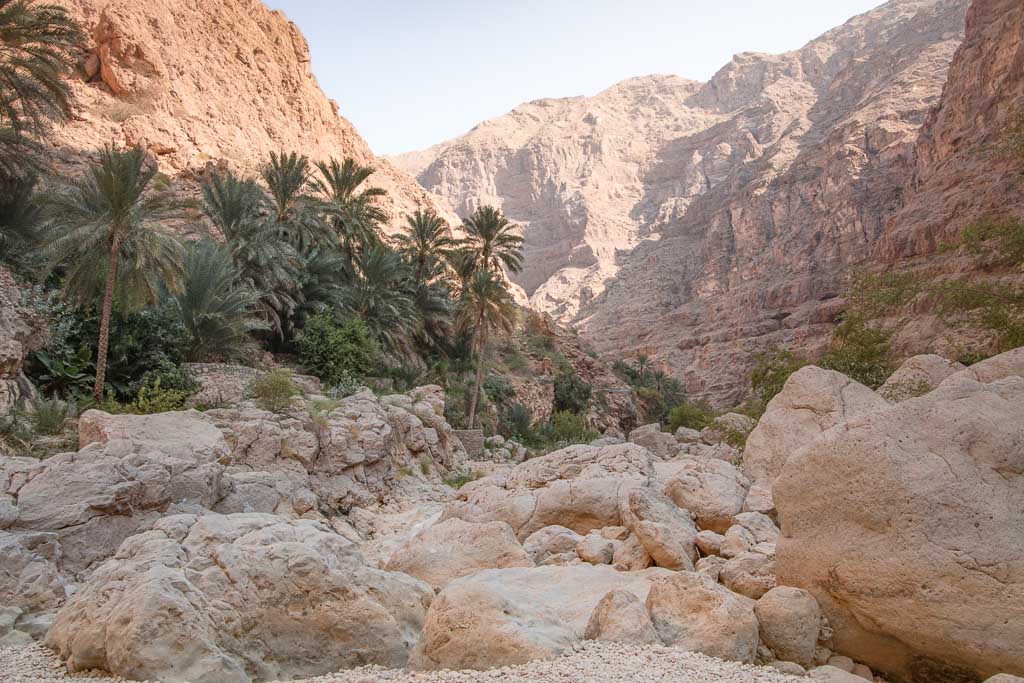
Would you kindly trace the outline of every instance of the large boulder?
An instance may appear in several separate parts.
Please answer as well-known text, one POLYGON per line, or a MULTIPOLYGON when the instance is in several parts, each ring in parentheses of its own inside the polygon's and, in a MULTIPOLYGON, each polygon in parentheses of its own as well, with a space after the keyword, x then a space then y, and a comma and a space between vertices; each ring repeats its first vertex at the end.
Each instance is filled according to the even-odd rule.
POLYGON ((20 533, 0 532, 0 606, 16 607, 27 613, 53 610, 62 605, 72 591, 72 583, 63 571, 63 561, 60 544, 55 533, 25 532, 20 533))
POLYGON ((753 664, 758 644, 758 623, 754 613, 754 601, 731 592, 702 573, 678 572, 668 577, 654 582, 647 597, 648 611, 660 640, 665 644, 723 659, 753 664))
POLYGON ((231 451, 223 435, 212 419, 199 411, 167 412, 150 415, 114 415, 98 410, 88 410, 81 415, 78 422, 79 448, 83 449, 92 444, 104 445, 114 440, 126 442, 133 451, 139 452, 162 453, 172 457, 190 457, 203 462, 224 461, 231 451))
POLYGON ((649 450, 657 457, 663 460, 672 458, 678 449, 678 443, 674 435, 662 431, 660 423, 654 423, 635 428, 629 433, 629 441, 649 450))
POLYGON ((576 551, 577 546, 585 538, 570 529, 556 525, 551 525, 543 528, 533 533, 523 541, 523 548, 536 565, 553 564, 562 564, 578 558, 576 551))
POLYGON ((1001 672, 1024 674, 1024 487, 1024 379, 1015 377, 988 384, 952 377, 930 394, 853 418, 794 453, 775 484, 774 492, 782 529, 776 569, 780 583, 806 589, 816 597, 834 629, 834 649, 907 681, 978 679, 1001 672))
POLYGON ((660 644, 644 602, 633 593, 626 590, 616 589, 607 593, 596 606, 588 621, 584 634, 584 639, 591 640, 645 645, 660 644))
POLYGON ((632 443, 600 447, 584 445, 573 446, 527 461, 508 470, 467 484, 461 488, 444 513, 444 519, 457 518, 472 522, 502 521, 511 525, 519 539, 524 540, 532 533, 547 526, 558 525, 580 534, 611 526, 624 526, 619 501, 629 490, 652 484, 654 473, 652 454, 646 449, 632 443))
POLYGON ((416 642, 433 593, 429 586, 409 576, 368 567, 349 542, 315 521, 288 521, 271 514, 212 515, 177 515, 163 518, 149 531, 127 539, 113 558, 98 567, 78 593, 61 610, 46 639, 73 672, 101 667, 125 678, 198 683, 245 683, 312 676, 371 663, 392 667, 403 666, 416 642))
POLYGON ((754 609, 758 620, 761 641, 774 652, 776 659, 797 663, 804 667, 811 667, 814 663, 815 650, 821 631, 821 613, 817 601, 809 592, 798 588, 778 586, 768 591, 757 602, 754 609))
POLYGON ((1024 346, 1016 349, 997 355, 974 364, 944 379, 943 384, 956 384, 965 379, 983 383, 989 383, 1009 377, 1024 377, 1024 346))
POLYGON ((554 658, 580 641, 596 606, 609 591, 619 589, 632 593, 641 601, 645 600, 653 580, 673 574, 668 570, 655 568, 636 572, 619 572, 607 566, 581 564, 570 566, 551 566, 528 569, 507 569, 485 570, 450 582, 435 599, 428 613, 422 636, 410 662, 414 669, 486 669, 526 663, 532 660, 554 658))
POLYGON ((659 567, 675 570, 693 570, 693 563, 699 559, 696 543, 697 530, 689 513, 679 508, 670 500, 652 489, 645 487, 631 490, 623 496, 621 513, 624 526, 628 528, 659 567))
POLYGON ((894 372, 878 390, 878 393, 891 402, 898 402, 923 395, 933 390, 949 376, 965 368, 961 363, 951 361, 934 354, 924 354, 909 358, 894 372))
POLYGON ((794 452, 825 431, 852 417, 884 408, 888 405, 887 401, 872 390, 837 372, 808 365, 794 373, 786 382, 781 392, 770 401, 758 424, 747 438, 743 456, 743 472, 753 483, 772 482, 782 470, 787 460, 794 452))
POLYGON ((741 512, 749 484, 745 476, 735 467, 727 462, 717 459, 684 459, 678 472, 669 478, 664 486, 665 493, 677 506, 693 513, 698 526, 702 529, 723 533, 733 524, 733 518, 741 512))
POLYGON ((441 588, 453 579, 484 569, 514 567, 532 567, 533 563, 515 536, 510 526, 502 522, 492 522, 479 524, 450 519, 424 529, 392 554, 385 568, 389 571, 403 572, 424 581, 436 589, 441 588))

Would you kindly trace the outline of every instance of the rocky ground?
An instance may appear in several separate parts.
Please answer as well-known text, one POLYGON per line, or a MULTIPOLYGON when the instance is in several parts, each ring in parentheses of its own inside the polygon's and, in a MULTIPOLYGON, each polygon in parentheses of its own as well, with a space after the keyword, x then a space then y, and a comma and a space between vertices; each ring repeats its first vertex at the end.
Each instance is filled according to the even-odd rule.
MULTIPOLYGON (((484 672, 476 671, 450 671, 427 673, 369 667, 309 679, 297 683, 371 683, 379 681, 429 683, 433 682, 504 681, 537 682, 582 682, 633 683, 638 680, 661 681, 667 683, 785 683, 802 679, 783 674, 772 668, 747 666, 673 648, 661 647, 645 647, 608 643, 586 643, 562 658, 484 672)), ((0 679, 9 683, 39 683, 60 682, 119 683, 124 680, 99 672, 70 675, 65 672, 62 662, 42 646, 35 645, 25 649, 0 649, 0 679)))

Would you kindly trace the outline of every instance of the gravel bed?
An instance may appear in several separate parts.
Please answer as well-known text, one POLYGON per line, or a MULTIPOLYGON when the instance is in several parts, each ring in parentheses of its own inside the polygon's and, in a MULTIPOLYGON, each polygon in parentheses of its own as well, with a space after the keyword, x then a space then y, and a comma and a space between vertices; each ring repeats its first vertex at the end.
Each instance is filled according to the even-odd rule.
MULTIPOLYGON (((771 668, 746 666, 672 648, 595 643, 584 643, 561 658, 483 672, 473 671, 411 672, 403 670, 390 670, 373 666, 321 676, 298 683, 432 683, 436 682, 453 683, 499 681, 550 683, 637 683, 643 682, 688 683, 806 683, 807 679, 784 675, 771 668)), ((38 645, 22 649, 0 649, 0 681, 7 683, 124 683, 124 679, 98 673, 67 675, 61 662, 48 650, 38 645)))

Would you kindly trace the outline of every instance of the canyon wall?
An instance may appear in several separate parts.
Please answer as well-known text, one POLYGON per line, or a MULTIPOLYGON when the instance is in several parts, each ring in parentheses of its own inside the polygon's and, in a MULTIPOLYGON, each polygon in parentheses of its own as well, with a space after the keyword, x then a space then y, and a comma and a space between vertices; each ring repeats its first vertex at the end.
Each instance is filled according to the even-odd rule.
POLYGON ((222 165, 252 174, 272 151, 297 151, 315 160, 349 157, 378 169, 370 182, 388 190, 387 206, 394 219, 419 207, 434 207, 454 219, 443 201, 429 195, 414 180, 374 154, 349 121, 339 115, 339 105, 323 95, 311 70, 309 48, 300 31, 279 12, 271 11, 256 0, 60 0, 84 24, 88 37, 73 88, 80 106, 76 119, 59 130, 53 138, 54 158, 59 172, 74 172, 95 148, 105 144, 130 145, 141 142, 154 154, 162 170, 180 184, 183 191, 195 191, 198 179, 212 166, 222 165))
POLYGON ((481 202, 495 202, 524 227, 528 266, 518 280, 536 307, 572 321, 599 352, 622 357, 645 353, 684 380, 691 395, 725 405, 744 397, 753 353, 782 345, 811 355, 824 347, 842 304, 840 296, 848 268, 870 258, 890 216, 901 207, 916 137, 940 96, 953 55, 961 43, 968 0, 894 0, 821 36, 801 49, 781 55, 739 54, 706 84, 668 76, 650 76, 621 83, 594 97, 536 101, 478 126, 461 138, 394 160, 462 212, 481 202))

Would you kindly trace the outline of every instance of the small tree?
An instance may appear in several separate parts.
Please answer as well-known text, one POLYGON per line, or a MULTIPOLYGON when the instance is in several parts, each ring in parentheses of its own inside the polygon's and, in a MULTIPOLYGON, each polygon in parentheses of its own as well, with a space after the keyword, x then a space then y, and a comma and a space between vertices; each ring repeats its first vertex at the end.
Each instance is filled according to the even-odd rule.
POLYGON ((589 407, 592 393, 592 387, 581 379, 571 366, 565 365, 560 370, 555 379, 553 407, 555 412, 561 412, 565 411, 577 414, 584 412, 589 407))
POLYGON ((379 352, 368 328, 362 320, 355 317, 339 320, 334 313, 324 312, 309 318, 297 341, 303 365, 329 386, 335 386, 365 377, 378 362, 379 352))
POLYGON ((59 187, 45 198, 51 238, 50 249, 56 262, 66 267, 66 292, 81 301, 93 301, 102 290, 102 304, 96 363, 96 379, 93 394, 97 401, 102 401, 111 315, 116 295, 124 307, 132 308, 156 300, 161 289, 175 289, 181 275, 182 245, 161 227, 164 221, 183 217, 182 208, 167 186, 158 180, 156 167, 147 163, 145 151, 136 146, 125 151, 106 146, 84 177, 59 187))
POLYGON ((471 332, 473 336, 473 353, 476 363, 476 374, 467 417, 467 423, 469 430, 474 427, 479 394, 484 372, 484 355, 490 332, 509 331, 513 328, 515 316, 515 306, 502 281, 488 270, 482 270, 476 274, 468 284, 461 297, 457 325, 460 330, 471 332))

